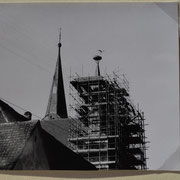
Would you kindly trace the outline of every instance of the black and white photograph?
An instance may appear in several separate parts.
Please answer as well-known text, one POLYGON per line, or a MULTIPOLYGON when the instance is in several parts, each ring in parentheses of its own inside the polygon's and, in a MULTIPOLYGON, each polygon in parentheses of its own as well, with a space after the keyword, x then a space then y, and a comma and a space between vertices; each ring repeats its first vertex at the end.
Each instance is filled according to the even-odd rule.
POLYGON ((165 170, 176 171, 180 170, 180 138, 179 103, 179 46, 178 23, 178 3, 172 3, 12 3, 6 4, 0 3, 0 170, 143 170, 165 170))

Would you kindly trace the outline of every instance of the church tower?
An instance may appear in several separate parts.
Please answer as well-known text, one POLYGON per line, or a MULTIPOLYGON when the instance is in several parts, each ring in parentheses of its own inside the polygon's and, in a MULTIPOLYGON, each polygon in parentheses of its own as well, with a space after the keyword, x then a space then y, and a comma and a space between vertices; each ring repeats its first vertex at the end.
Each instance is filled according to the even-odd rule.
POLYGON ((59 35, 58 52, 58 57, 57 61, 54 75, 51 89, 49 99, 47 108, 46 113, 45 119, 56 119, 67 118, 67 111, 65 95, 64 88, 63 78, 61 60, 61 30, 59 35))

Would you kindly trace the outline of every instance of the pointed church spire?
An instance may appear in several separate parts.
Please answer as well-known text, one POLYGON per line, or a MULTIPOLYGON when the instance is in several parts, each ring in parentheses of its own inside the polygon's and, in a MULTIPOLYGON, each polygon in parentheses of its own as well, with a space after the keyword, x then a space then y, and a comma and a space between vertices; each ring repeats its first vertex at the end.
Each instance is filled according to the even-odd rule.
POLYGON ((45 119, 54 119, 67 118, 67 112, 65 96, 64 87, 62 70, 61 59, 61 29, 60 29, 58 47, 58 57, 56 65, 55 72, 53 79, 53 81, 50 94, 49 100, 46 112, 46 116, 45 119))

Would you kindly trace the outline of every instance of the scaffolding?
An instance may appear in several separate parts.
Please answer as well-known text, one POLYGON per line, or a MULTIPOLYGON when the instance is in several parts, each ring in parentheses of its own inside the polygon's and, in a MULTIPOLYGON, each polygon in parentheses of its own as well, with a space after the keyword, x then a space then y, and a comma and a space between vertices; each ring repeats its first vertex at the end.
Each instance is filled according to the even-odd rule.
POLYGON ((147 169, 146 160, 146 148, 144 122, 144 113, 137 109, 130 99, 129 92, 129 83, 124 75, 120 76, 113 72, 112 77, 106 74, 106 77, 101 76, 78 77, 71 77, 70 82, 70 103, 69 107, 71 118, 70 125, 69 146, 72 150, 80 155, 93 164, 99 169, 138 169, 143 170, 147 169))

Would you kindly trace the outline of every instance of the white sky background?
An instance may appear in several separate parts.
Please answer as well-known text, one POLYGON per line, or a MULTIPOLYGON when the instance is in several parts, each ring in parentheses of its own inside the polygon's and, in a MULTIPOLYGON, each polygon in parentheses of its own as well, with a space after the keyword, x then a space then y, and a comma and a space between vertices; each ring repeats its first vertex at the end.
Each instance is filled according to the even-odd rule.
MULTIPOLYGON (((57 58, 58 28, 62 27, 62 63, 65 82, 66 98, 68 105, 70 66, 72 72, 76 72, 82 76, 82 64, 84 75, 94 75, 95 71, 95 64, 92 59, 98 49, 104 49, 103 58, 100 65, 102 74, 105 72, 110 73, 119 67, 120 71, 126 74, 130 84, 130 90, 132 98, 135 103, 139 103, 141 108, 145 113, 146 123, 150 125, 146 127, 146 132, 147 140, 151 141, 147 156, 151 159, 147 160, 149 169, 158 169, 170 155, 177 149, 179 142, 179 105, 178 101, 179 97, 178 76, 178 24, 171 17, 155 4, 149 3, 123 4, 118 4, 0 4, 0 97, 4 98, 26 109, 39 116, 43 117, 45 113, 57 58)), ((168 5, 174 9, 174 17, 177 17, 177 3, 168 5)))

